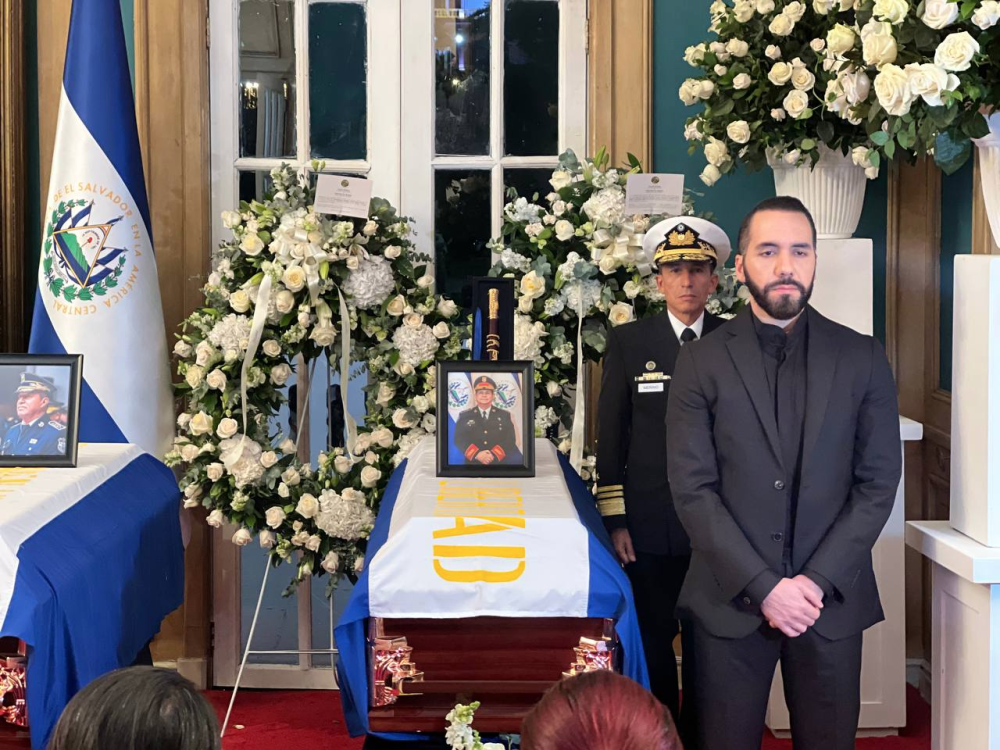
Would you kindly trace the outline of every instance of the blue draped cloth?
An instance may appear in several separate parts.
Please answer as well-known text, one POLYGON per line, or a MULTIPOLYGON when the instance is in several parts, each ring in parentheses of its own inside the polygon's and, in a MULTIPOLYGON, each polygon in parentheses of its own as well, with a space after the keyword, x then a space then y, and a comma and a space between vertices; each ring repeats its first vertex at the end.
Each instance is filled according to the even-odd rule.
POLYGON ((179 490, 172 472, 152 455, 142 454, 20 544, 16 576, 7 615, 0 627, 0 635, 15 637, 27 643, 27 699, 32 749, 43 750, 62 711, 74 694, 94 679, 114 669, 130 665, 147 642, 158 632, 162 619, 182 603, 184 584, 183 550, 179 522, 179 490))
MULTIPOLYGON (((622 663, 623 673, 645 687, 650 685, 630 584, 617 559, 591 493, 565 457, 560 455, 560 465, 580 519, 588 530, 589 545, 590 585, 587 616, 594 618, 610 618, 614 620, 623 655, 622 663)), ((366 620, 369 616, 369 564, 362 573, 335 630, 335 637, 338 650, 337 675, 344 715, 350 735, 357 736, 369 733, 368 711, 369 695, 367 656, 366 620)), ((392 514, 406 467, 405 460, 395 471, 389 481, 369 543, 367 557, 370 563, 387 540, 392 514)), ((427 739, 423 734, 378 734, 390 740, 427 739)))

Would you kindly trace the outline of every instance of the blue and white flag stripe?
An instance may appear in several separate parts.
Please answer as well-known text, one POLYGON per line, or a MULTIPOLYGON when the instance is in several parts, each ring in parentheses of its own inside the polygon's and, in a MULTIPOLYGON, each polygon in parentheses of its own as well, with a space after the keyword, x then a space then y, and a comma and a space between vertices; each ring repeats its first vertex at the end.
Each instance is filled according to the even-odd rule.
POLYGON ((35 353, 82 353, 84 358, 80 437, 85 442, 131 442, 160 457, 170 448, 173 424, 168 355, 131 86, 119 0, 74 0, 43 231, 43 244, 29 350, 35 353))

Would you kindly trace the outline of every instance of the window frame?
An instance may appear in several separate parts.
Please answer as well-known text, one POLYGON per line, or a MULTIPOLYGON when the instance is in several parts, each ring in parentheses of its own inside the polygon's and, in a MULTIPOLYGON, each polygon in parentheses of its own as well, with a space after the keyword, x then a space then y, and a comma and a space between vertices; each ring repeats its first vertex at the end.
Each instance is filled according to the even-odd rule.
POLYGON ((402 8, 402 28, 408 31, 401 38, 403 72, 402 83, 402 120, 409 126, 403 143, 401 199, 402 211, 415 220, 417 249, 433 257, 435 232, 434 175, 440 169, 478 169, 491 172, 491 237, 501 236, 503 207, 506 202, 503 186, 504 170, 520 168, 556 168, 559 155, 569 147, 583 155, 587 142, 588 0, 559 0, 559 100, 557 154, 541 156, 504 156, 504 0, 491 0, 490 131, 490 154, 483 156, 436 155, 435 98, 434 0, 406 0, 402 8))
MULTIPOLYGON (((296 155, 283 158, 239 157, 239 119, 239 0, 210 0, 210 27, 218 30, 210 44, 211 160, 212 242, 217 247, 227 235, 221 221, 221 212, 238 207, 238 184, 240 171, 268 171, 286 162, 302 174, 311 173, 310 138, 310 103, 308 57, 309 29, 309 6, 321 0, 287 0, 293 3, 296 95, 296 155)), ((347 160, 326 159, 323 172, 358 174, 374 181, 374 194, 399 205, 400 161, 399 148, 373 148, 374 144, 401 143, 400 104, 398 97, 373 95, 373 89, 391 92, 400 89, 400 11, 402 0, 322 0, 324 2, 367 6, 366 20, 368 63, 367 67, 366 158, 347 160)))

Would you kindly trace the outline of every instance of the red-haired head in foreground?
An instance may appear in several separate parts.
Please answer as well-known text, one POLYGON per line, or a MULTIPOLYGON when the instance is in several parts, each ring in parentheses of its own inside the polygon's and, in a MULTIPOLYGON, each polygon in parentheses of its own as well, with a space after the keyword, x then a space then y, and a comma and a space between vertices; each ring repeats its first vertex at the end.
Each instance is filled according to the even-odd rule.
POLYGON ((652 694, 630 679, 608 671, 596 671, 560 681, 550 689, 524 719, 521 735, 521 750, 684 750, 669 712, 652 694))

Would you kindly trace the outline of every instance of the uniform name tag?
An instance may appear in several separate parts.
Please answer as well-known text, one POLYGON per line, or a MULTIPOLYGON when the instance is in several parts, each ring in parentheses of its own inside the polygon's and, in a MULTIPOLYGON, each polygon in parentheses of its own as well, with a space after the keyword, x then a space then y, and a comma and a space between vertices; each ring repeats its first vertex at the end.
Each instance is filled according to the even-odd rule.
POLYGON ((661 392, 665 391, 663 382, 657 382, 653 383, 638 383, 638 393, 661 392))

